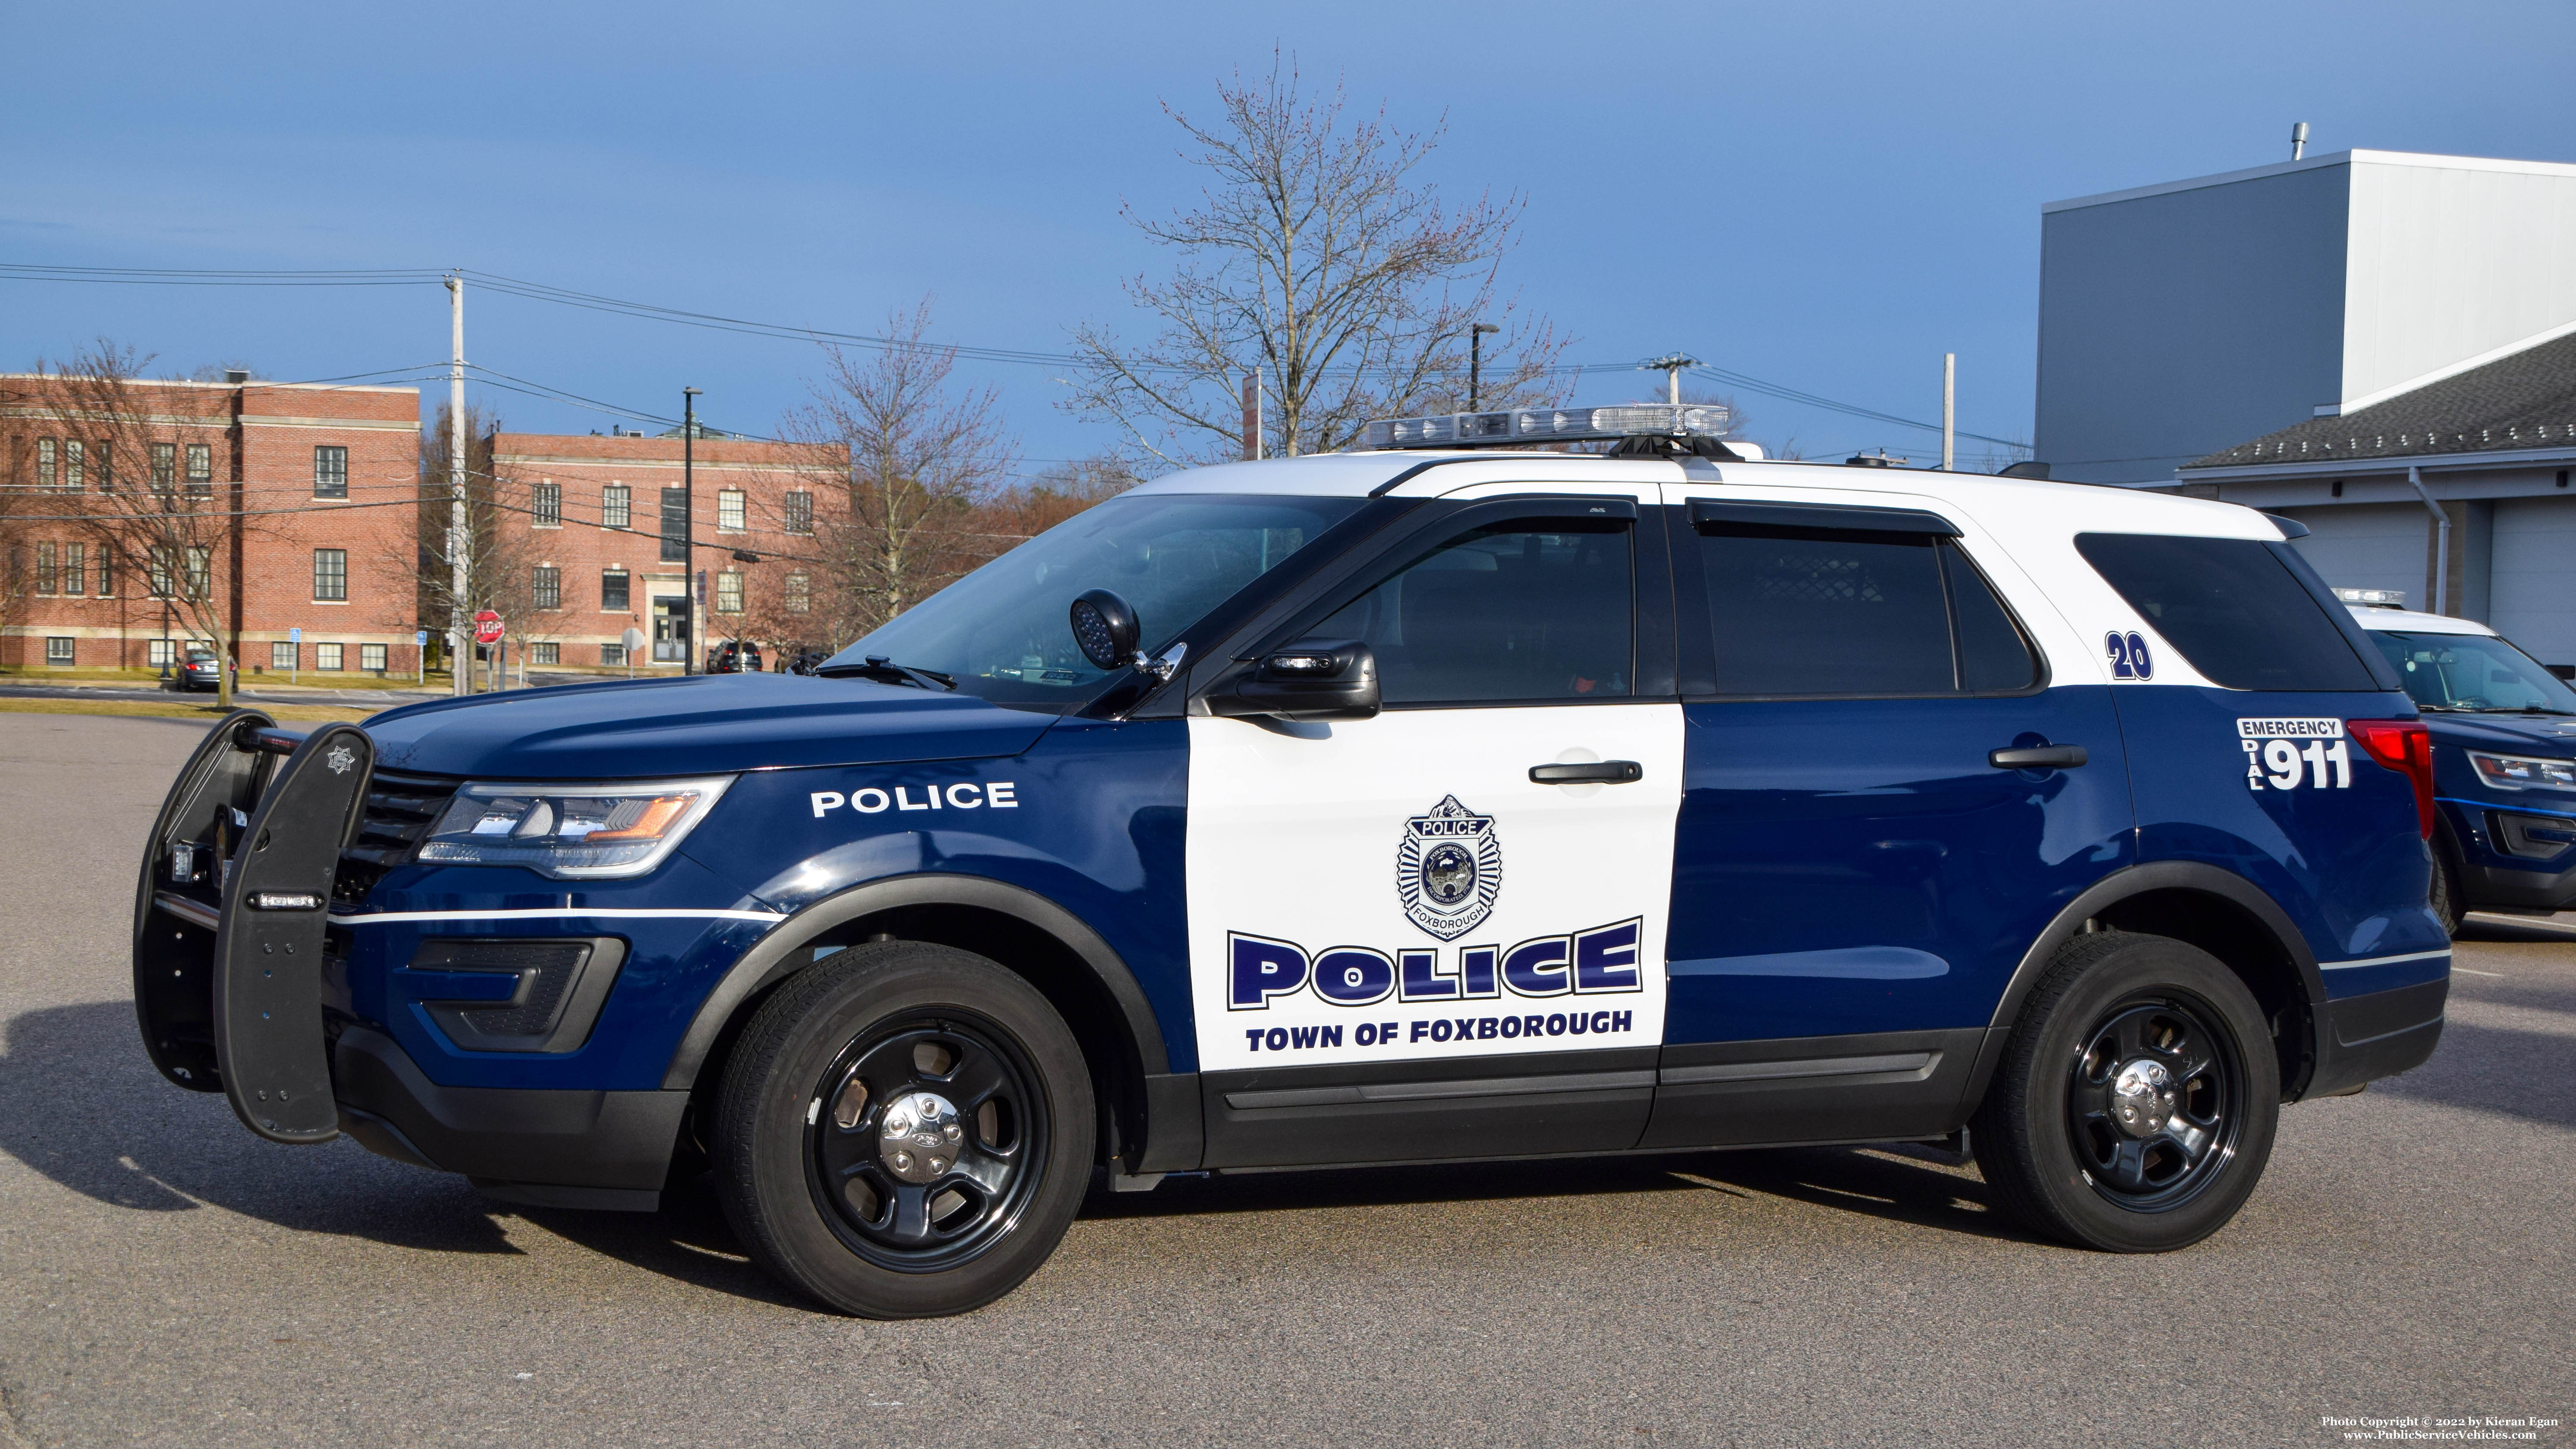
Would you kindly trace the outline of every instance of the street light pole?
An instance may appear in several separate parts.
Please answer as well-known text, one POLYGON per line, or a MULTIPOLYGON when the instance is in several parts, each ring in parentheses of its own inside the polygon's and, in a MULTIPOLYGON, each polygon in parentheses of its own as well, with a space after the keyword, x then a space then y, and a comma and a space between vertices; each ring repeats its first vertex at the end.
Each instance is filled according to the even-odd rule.
POLYGON ((1471 357, 1469 403, 1469 412, 1478 410, 1480 393, 1481 351, 1481 339, 1483 335, 1500 332, 1498 325, 1478 322, 1471 325, 1471 357))
POLYGON ((684 637, 684 675, 694 674, 698 647, 700 602, 697 596, 694 553, 693 508, 694 399, 702 390, 684 386, 684 413, 683 432, 684 450, 683 527, 684 559, 683 595, 687 621, 684 637))

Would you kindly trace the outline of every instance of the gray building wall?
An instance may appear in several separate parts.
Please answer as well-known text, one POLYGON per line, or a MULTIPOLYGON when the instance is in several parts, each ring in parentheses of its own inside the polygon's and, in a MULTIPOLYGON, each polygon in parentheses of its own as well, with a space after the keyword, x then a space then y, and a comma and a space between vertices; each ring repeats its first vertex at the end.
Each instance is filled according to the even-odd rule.
POLYGON ((2060 479, 2088 482, 2168 482, 2179 464, 2302 420, 2341 395, 2350 166, 2330 164, 2125 199, 2062 204, 2044 212, 2034 453, 2060 479))

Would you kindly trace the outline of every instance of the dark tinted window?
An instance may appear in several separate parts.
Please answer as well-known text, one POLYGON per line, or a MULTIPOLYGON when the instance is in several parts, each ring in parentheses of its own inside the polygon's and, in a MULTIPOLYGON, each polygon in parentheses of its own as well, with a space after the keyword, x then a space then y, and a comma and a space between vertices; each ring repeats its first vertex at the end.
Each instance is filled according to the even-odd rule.
POLYGON ((1474 530, 1453 538, 1308 630, 1310 635, 1363 640, 1378 660, 1382 697, 1388 705, 1618 698, 1632 693, 1632 581, 1628 522, 1563 519, 1522 520, 1474 530))
POLYGON ((2120 595, 2204 676, 2224 687, 2249 690, 2322 691, 2374 691, 2380 686, 2313 593, 2261 541, 2156 535, 2082 534, 2075 539, 2080 552, 2120 595))
POLYGON ((1913 695, 2021 690, 2036 682, 2037 662, 2002 603, 1954 545, 1932 535, 1798 530, 1712 525, 1700 531, 1699 553, 1709 599, 1718 692, 1729 695, 1913 695))

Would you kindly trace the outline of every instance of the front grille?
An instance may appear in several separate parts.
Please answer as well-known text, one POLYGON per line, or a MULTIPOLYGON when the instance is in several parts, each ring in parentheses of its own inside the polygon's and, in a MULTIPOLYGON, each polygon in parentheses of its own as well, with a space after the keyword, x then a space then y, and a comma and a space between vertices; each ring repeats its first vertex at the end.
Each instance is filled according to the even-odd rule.
POLYGON ((335 903, 351 905, 361 903, 385 874, 410 861, 420 842, 444 812, 460 783, 456 780, 379 770, 372 778, 360 827, 353 842, 342 853, 333 891, 335 903))

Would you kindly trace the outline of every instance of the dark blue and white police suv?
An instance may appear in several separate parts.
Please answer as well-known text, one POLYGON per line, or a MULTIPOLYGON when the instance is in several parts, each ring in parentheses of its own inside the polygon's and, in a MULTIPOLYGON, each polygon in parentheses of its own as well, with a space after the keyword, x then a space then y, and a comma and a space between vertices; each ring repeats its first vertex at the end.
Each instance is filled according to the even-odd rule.
POLYGON ((2440 1035, 2451 945, 2428 900, 2434 801, 2427 732, 2397 673, 2262 514, 2217 503, 2001 478, 1745 461, 1699 429, 1691 408, 1529 410, 1374 424, 1376 450, 1194 470, 1141 486, 1018 547, 803 676, 750 674, 580 686, 421 705, 298 735, 247 711, 211 734, 171 792, 138 883, 134 966, 144 1042, 177 1086, 224 1093, 254 1133, 287 1144, 339 1134, 519 1203, 650 1210, 677 1175, 708 1171, 743 1242, 784 1280, 840 1310, 887 1317, 959 1312, 1007 1293, 1051 1253, 1097 1172, 1132 1190, 1176 1172, 1908 1140, 1971 1145, 2001 1205, 2045 1235, 2113 1252, 2176 1249, 2219 1229, 2257 1186, 2284 1102, 2348 1093, 2425 1060, 2440 1035), (1502 443, 1620 438, 1607 453, 1441 448, 1461 436, 1502 443))
POLYGON ((2379 591, 2337 590, 2346 600, 2362 599, 2351 610, 2425 716, 2433 746, 2437 812, 2434 836, 2433 907, 2453 931, 2468 910, 2542 915, 2576 907, 2576 691, 2483 622, 2404 610, 2401 596, 2379 591))

